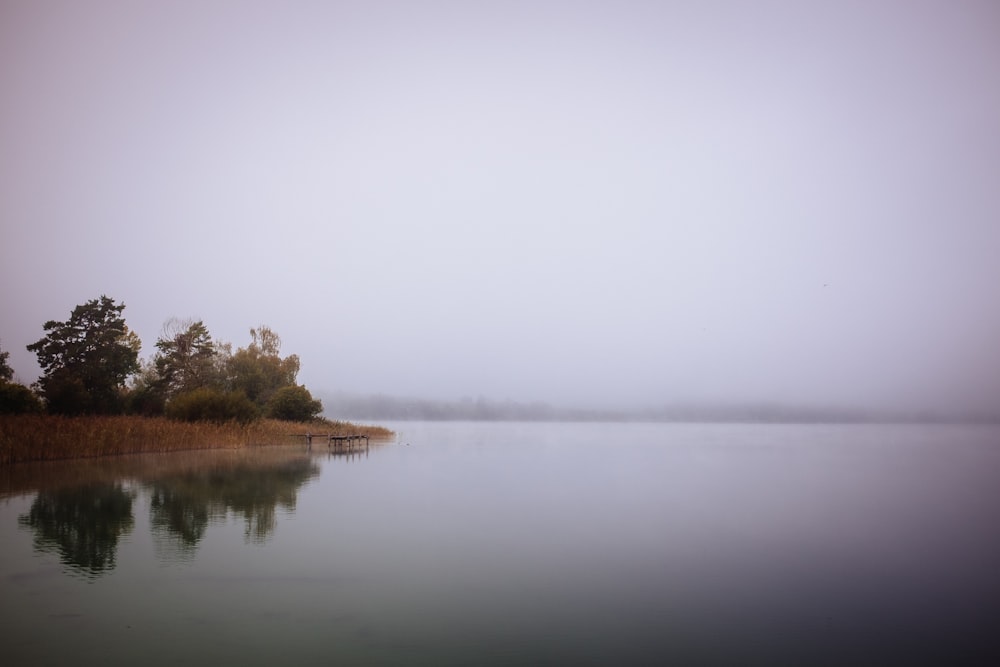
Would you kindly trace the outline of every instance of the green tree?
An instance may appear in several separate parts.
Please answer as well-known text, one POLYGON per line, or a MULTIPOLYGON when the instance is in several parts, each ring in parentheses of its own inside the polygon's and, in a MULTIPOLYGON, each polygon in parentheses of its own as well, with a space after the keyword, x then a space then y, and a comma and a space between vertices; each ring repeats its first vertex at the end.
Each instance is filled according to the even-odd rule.
POLYGON ((279 355, 281 342, 278 335, 265 326, 250 330, 251 342, 248 347, 239 349, 228 358, 227 365, 230 389, 242 392, 262 409, 280 387, 294 386, 299 368, 299 357, 293 354, 283 359, 279 355))
POLYGON ((14 371, 8 362, 9 352, 0 350, 0 382, 8 382, 12 380, 14 375, 14 371))
POLYGON ((323 409, 321 401, 314 399, 309 391, 303 385, 293 385, 279 388, 271 398, 266 407, 266 413, 270 418, 292 421, 307 421, 319 415, 323 409))
POLYGON ((15 373, 8 363, 9 352, 0 350, 0 414, 12 414, 35 413, 42 411, 42 404, 36 395, 26 386, 12 381, 15 373))
POLYGON ((127 413, 146 416, 155 416, 163 414, 166 400, 154 362, 150 359, 140 361, 140 370, 131 377, 125 399, 125 409, 127 413))
POLYGON ((141 344, 138 337, 129 330, 122 315, 125 304, 116 304, 113 299, 103 295, 75 308, 66 322, 48 321, 44 326, 47 335, 26 348, 36 353, 44 374, 37 383, 50 411, 61 414, 118 413, 124 408, 123 392, 126 380, 139 370, 138 355, 141 344))
POLYGON ((167 398, 181 393, 208 386, 217 385, 220 379, 215 362, 217 355, 215 344, 203 321, 180 321, 175 319, 167 322, 164 327, 164 334, 156 341, 156 346, 159 351, 154 358, 154 362, 160 385, 167 398))

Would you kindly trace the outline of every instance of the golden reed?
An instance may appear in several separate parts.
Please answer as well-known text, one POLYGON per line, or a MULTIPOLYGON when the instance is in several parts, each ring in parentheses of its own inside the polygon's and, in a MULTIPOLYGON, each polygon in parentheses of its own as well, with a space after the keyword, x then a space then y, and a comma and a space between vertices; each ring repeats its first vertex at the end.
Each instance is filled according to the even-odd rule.
POLYGON ((159 417, 119 416, 98 416, 70 417, 43 415, 0 416, 0 466, 17 462, 83 458, 152 452, 164 452, 203 449, 232 449, 264 445, 301 444, 302 439, 293 436, 308 432, 318 435, 366 435, 372 439, 389 439, 394 433, 387 428, 323 420, 301 423, 264 419, 245 425, 236 423, 182 422, 159 417))

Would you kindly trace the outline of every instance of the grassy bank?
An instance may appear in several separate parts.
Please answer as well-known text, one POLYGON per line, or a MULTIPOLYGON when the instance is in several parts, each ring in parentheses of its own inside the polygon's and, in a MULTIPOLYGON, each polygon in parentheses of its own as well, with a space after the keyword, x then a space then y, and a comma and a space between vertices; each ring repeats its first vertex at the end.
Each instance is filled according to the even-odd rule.
POLYGON ((264 445, 301 444, 303 439, 289 436, 300 433, 344 435, 357 434, 366 435, 373 439, 387 439, 394 434, 386 428, 323 420, 307 423, 261 420, 245 425, 234 423, 180 422, 167 419, 132 416, 109 416, 73 417, 20 415, 16 416, 0 416, 0 466, 17 462, 83 458, 151 452, 164 452, 200 449, 239 448, 264 445))

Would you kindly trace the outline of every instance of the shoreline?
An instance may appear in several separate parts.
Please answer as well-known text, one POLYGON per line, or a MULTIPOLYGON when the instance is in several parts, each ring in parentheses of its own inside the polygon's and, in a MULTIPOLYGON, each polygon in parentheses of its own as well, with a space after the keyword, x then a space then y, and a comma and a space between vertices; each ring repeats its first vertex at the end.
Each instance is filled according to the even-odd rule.
POLYGON ((68 417, 52 415, 0 415, 0 467, 22 462, 79 459, 146 453, 158 453, 210 449, 239 449, 256 446, 298 444, 303 439, 292 436, 304 433, 342 435, 364 435, 377 442, 391 439, 395 433, 385 427, 322 419, 309 422, 292 422, 269 419, 261 419, 247 424, 174 421, 164 417, 124 416, 88 416, 68 417))

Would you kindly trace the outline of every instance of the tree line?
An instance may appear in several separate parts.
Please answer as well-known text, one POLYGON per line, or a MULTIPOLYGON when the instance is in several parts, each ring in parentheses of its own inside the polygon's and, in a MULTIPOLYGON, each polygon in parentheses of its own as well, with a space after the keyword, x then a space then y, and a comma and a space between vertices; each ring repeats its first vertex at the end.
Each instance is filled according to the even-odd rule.
POLYGON ((251 343, 234 351, 231 344, 215 340, 202 320, 168 320, 155 344, 156 351, 149 359, 140 359, 141 342, 137 334, 129 329, 122 314, 126 306, 104 295, 75 307, 67 321, 48 321, 43 325, 44 337, 26 347, 37 355, 43 375, 30 387, 14 382, 7 352, 0 351, 0 414, 40 412, 63 415, 114 414, 161 415, 185 421, 252 421, 261 417, 302 421, 318 416, 323 406, 306 388, 295 381, 301 364, 297 355, 280 356, 281 338, 265 325, 250 330, 251 343))

